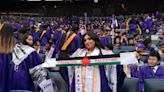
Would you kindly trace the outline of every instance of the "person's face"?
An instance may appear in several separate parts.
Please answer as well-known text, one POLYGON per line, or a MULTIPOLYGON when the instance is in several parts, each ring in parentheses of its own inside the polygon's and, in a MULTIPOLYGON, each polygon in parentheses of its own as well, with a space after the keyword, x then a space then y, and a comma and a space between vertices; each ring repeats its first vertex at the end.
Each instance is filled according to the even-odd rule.
POLYGON ((119 44, 120 42, 120 38, 116 38, 116 43, 119 44))
POLYGON ((150 42, 147 46, 147 47, 151 47, 152 43, 150 42))
POLYGON ((156 56, 149 56, 148 61, 148 65, 151 66, 157 66, 155 65, 159 64, 159 62, 156 56))
POLYGON ((159 38, 161 39, 164 38, 164 35, 163 34, 159 34, 159 38))
POLYGON ((40 42, 38 41, 36 42, 37 46, 40 46, 40 42))
POLYGON ((33 38, 30 34, 26 40, 29 45, 32 45, 33 43, 33 38))
POLYGON ((134 44, 134 41, 133 40, 129 40, 129 44, 132 45, 134 44))
POLYGON ((49 50, 50 48, 50 44, 46 44, 45 47, 46 50, 49 50))
POLYGON ((146 29, 146 33, 149 33, 149 29, 146 29))
POLYGON ((84 41, 84 42, 86 49, 91 50, 95 48, 95 41, 90 38, 90 36, 86 35, 85 34, 84 41))

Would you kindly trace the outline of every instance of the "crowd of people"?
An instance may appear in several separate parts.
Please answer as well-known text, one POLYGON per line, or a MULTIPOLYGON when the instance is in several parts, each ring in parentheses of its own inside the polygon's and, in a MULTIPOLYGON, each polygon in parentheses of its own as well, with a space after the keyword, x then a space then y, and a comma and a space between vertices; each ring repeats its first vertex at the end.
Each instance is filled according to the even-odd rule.
POLYGON ((158 11, 153 14, 143 14, 123 16, 117 16, 114 14, 108 17, 79 17, 75 16, 67 17, 38 17, 16 16, 1 16, 0 23, 0 81, 0 92, 7 92, 11 90, 28 90, 34 92, 39 91, 35 87, 33 81, 30 76, 29 69, 43 63, 47 60, 51 58, 58 58, 62 59, 72 57, 81 57, 94 56, 114 54, 118 54, 124 52, 129 52, 122 48, 126 47, 129 49, 134 48, 128 51, 136 52, 137 63, 133 65, 108 65, 84 66, 80 67, 76 66, 72 67, 61 67, 55 72, 60 72, 61 76, 65 81, 68 86, 67 92, 117 92, 122 85, 125 77, 134 77, 139 79, 140 83, 139 92, 144 92, 144 79, 154 78, 164 79, 164 68, 162 67, 162 63, 164 56, 164 17, 158 11))

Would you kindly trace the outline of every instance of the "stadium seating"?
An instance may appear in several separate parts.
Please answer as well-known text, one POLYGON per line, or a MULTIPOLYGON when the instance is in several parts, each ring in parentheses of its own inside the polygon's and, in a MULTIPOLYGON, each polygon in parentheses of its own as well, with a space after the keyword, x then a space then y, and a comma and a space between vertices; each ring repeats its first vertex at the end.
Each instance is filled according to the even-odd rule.
POLYGON ((122 86, 118 91, 119 92, 138 92, 139 88, 139 79, 137 78, 126 78, 125 77, 124 82, 122 86))
POLYGON ((145 79, 144 84, 144 92, 164 92, 164 88, 163 83, 164 85, 164 79, 145 79))

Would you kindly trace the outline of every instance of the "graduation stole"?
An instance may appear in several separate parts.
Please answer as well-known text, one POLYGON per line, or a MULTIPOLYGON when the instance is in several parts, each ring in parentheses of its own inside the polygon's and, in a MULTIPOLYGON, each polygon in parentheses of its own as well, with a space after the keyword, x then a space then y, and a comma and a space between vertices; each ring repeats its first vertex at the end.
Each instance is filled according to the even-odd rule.
POLYGON ((14 48, 12 55, 12 61, 14 64, 14 71, 18 72, 16 71, 20 70, 18 68, 20 63, 21 64, 24 60, 25 59, 29 56, 30 52, 31 54, 34 50, 35 52, 35 49, 27 45, 20 44, 16 44, 16 46, 14 48))
POLYGON ((74 32, 68 39, 67 42, 66 40, 61 49, 62 50, 66 50, 66 49, 68 46, 72 41, 76 35, 74 32))
POLYGON ((96 70, 95 68, 97 67, 91 66, 87 66, 90 62, 90 60, 86 57, 88 56, 92 56, 99 55, 100 51, 99 49, 95 48, 93 52, 87 55, 87 52, 86 52, 84 57, 81 62, 82 62, 85 67, 81 67, 77 66, 75 68, 75 84, 76 84, 75 88, 75 92, 95 92, 94 88, 95 90, 95 88, 97 89, 96 92, 100 92, 100 80, 99 75, 95 76, 94 73, 99 73, 98 69, 97 71, 94 70, 96 70), (96 78, 97 83, 95 83, 95 84, 99 84, 98 85, 94 85, 95 80, 94 82, 94 78, 96 78))
POLYGON ((36 29, 36 31, 37 33, 40 29, 41 24, 39 22, 36 29))
POLYGON ((40 49, 40 48, 39 46, 36 50, 39 55, 40 49))
POLYGON ((41 32, 40 40, 42 40, 43 37, 46 32, 46 30, 43 30, 42 34, 41 32))

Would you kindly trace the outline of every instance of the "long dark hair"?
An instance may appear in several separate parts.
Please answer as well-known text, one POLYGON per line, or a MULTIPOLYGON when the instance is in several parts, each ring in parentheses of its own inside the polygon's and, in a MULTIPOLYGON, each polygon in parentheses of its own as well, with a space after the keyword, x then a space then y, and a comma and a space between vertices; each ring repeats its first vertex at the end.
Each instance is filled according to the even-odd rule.
MULTIPOLYGON (((29 29, 23 29, 19 30, 19 37, 20 41, 22 44, 31 46, 26 40, 29 36, 33 36, 32 35, 29 31, 29 29)), ((32 44, 32 46, 33 46, 33 45, 32 44)))
POLYGON ((8 24, 4 24, 1 30, 0 31, 0 53, 7 53, 5 54, 9 53, 13 53, 12 52, 16 44, 16 40, 14 34, 12 26, 8 24))
POLYGON ((104 47, 101 42, 98 36, 92 31, 90 31, 86 32, 83 36, 82 40, 82 44, 81 48, 85 48, 85 43, 84 45, 85 40, 84 42, 84 37, 87 35, 93 40, 95 41, 95 47, 99 48, 99 49, 103 48, 104 50, 104 47))
MULTIPOLYGON (((120 36, 116 36, 114 39, 114 44, 116 44, 116 39, 120 39, 121 41, 121 38, 120 36)), ((121 44, 121 42, 120 40, 119 44, 121 44)))
POLYGON ((24 35, 22 39, 22 42, 21 43, 25 45, 33 46, 33 44, 31 45, 26 41, 30 35, 31 36, 33 35, 29 33, 28 33, 24 34, 24 35))

